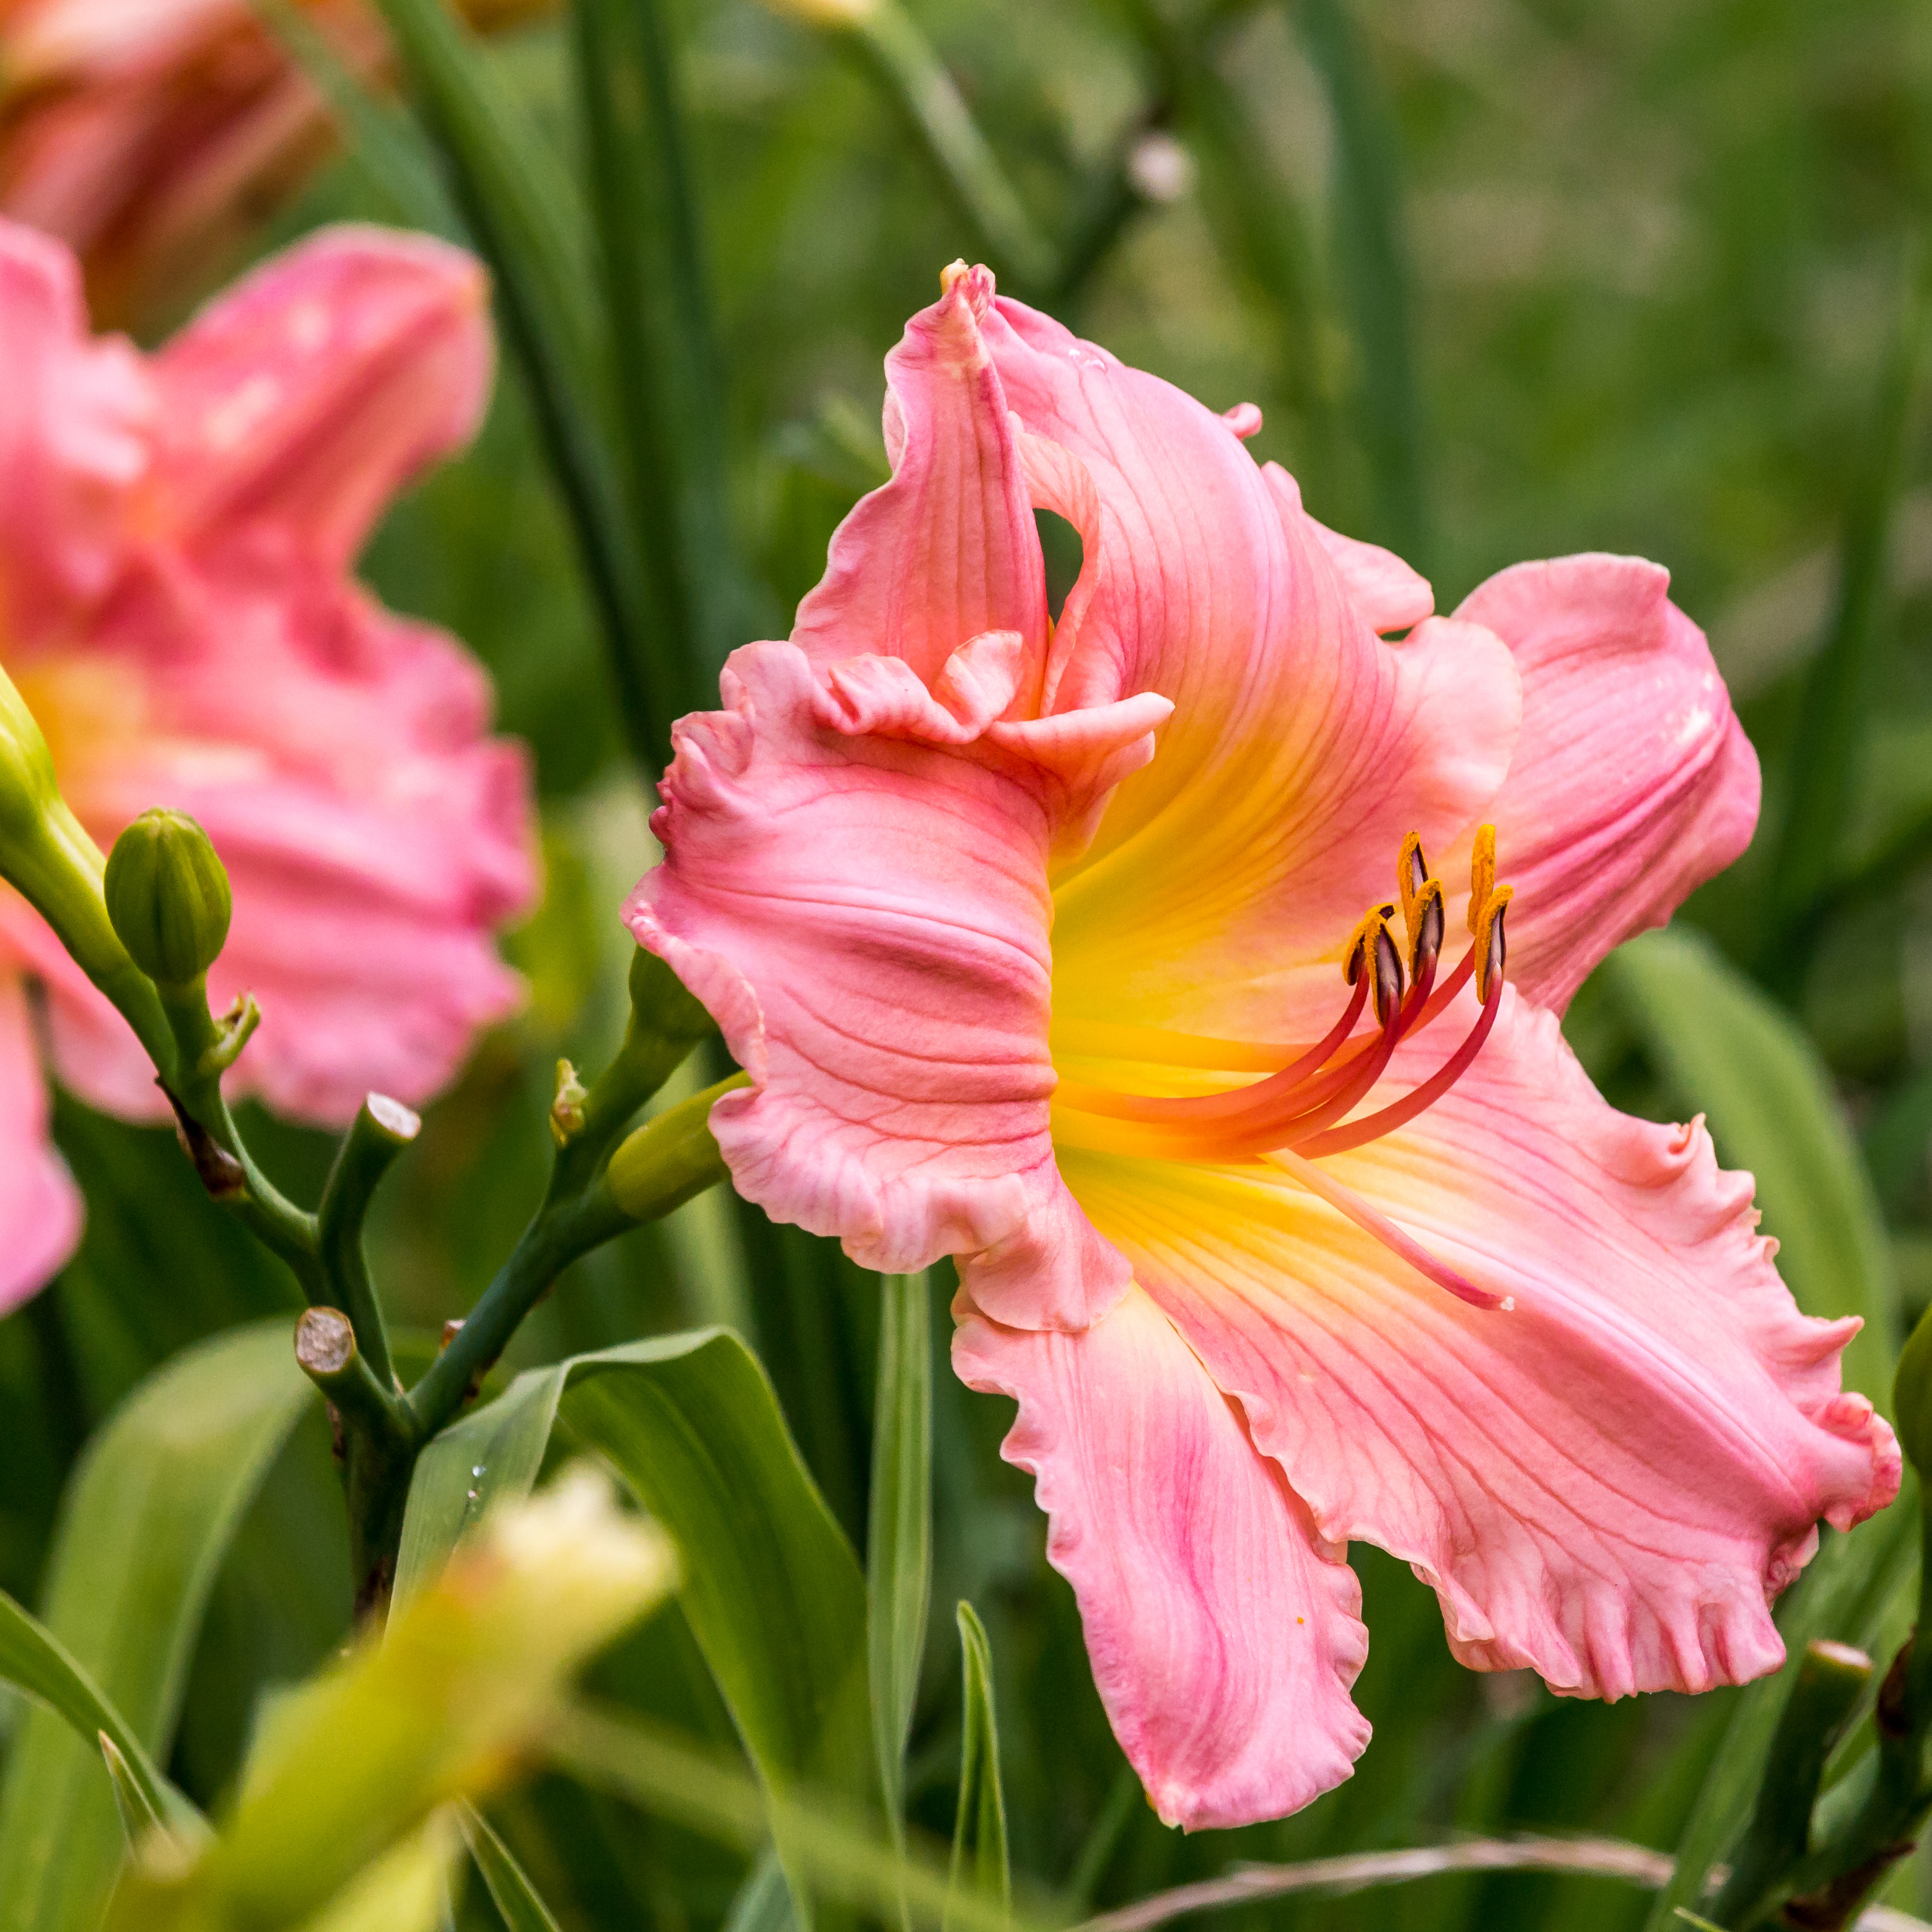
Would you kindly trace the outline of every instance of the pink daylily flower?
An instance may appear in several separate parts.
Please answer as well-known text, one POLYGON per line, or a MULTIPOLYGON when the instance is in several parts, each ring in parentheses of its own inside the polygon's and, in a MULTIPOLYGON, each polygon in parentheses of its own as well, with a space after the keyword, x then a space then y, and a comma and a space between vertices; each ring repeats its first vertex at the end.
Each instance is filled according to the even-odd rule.
POLYGON ((884 1271, 958 1258, 957 1371, 1019 1405, 1004 1454, 1033 1473, 1112 1725, 1164 1819, 1197 1828, 1287 1814, 1347 1776, 1368 1732, 1348 1694, 1367 1646, 1346 1544, 1362 1538, 1406 1559, 1438 1593, 1455 1654, 1477 1669, 1533 1668, 1558 1691, 1592 1697, 1742 1681, 1781 1660, 1767 1604, 1815 1550, 1819 1519, 1849 1526, 1896 1492, 1898 1448, 1868 1400, 1840 1389, 1838 1355, 1857 1324, 1802 1316, 1755 1232, 1749 1178, 1719 1172, 1706 1132, 1622 1117, 1597 1095, 1558 1032, 1561 1008, 1598 959, 1744 848, 1758 810, 1758 769, 1704 644, 1652 563, 1598 554, 1516 567, 1485 584, 1449 619, 1399 559, 1316 524, 1286 473, 1246 454, 1251 407, 1220 416, 994 291, 990 275, 958 266, 887 361, 891 478, 847 519, 789 640, 740 649, 724 674, 724 710, 683 720, 655 826, 666 855, 626 908, 633 929, 710 1007, 753 1084, 717 1103, 712 1124, 741 1192, 884 1271), (1048 620, 1035 509, 1076 526, 1084 562, 1057 625, 1048 620))
MULTIPOLYGON (((217 1010, 245 988, 257 995, 264 1016, 230 1081, 296 1118, 344 1123, 370 1088, 418 1101, 448 1080, 477 1030, 513 1008, 521 988, 496 956, 492 933, 530 905, 535 886, 530 775, 522 748, 488 735, 491 696, 484 671, 446 634, 386 612, 352 580, 349 568, 376 517, 400 485, 472 434, 488 394, 494 361, 482 270, 464 253, 421 238, 350 228, 325 232, 270 263, 230 292, 154 356, 88 332, 74 257, 49 237, 0 221, 0 660, 46 731, 65 797, 104 849, 132 817, 158 803, 187 810, 206 828, 230 868, 235 904, 230 943, 209 979, 217 1010)), ((0 1310, 34 1292, 65 1258, 79 1233, 80 1202, 47 1139, 40 1058, 86 1101, 132 1118, 166 1113, 132 1034, 20 898, 0 885, 0 1310)))
MULTIPOLYGON (((327 104, 249 0, 0 0, 0 212, 62 236, 81 254, 96 308, 121 317, 186 284, 258 223, 333 146, 334 129, 327 104)), ((390 63, 388 38, 368 0, 294 0, 305 22, 359 80, 379 82, 390 63)), ((460 10, 478 26, 500 26, 538 10, 545 0, 468 0, 460 10)))

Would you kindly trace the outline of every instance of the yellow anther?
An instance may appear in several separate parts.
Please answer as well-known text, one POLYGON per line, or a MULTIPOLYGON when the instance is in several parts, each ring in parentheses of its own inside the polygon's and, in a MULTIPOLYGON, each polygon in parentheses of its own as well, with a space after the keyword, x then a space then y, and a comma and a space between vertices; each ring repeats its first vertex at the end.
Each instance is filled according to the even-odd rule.
POLYGON ((1419 834, 1412 831, 1402 842, 1396 866, 1397 884, 1405 921, 1412 935, 1414 929, 1414 908, 1416 897, 1428 879, 1428 868, 1421 850, 1419 834))
POLYGON ((1363 917, 1350 935, 1344 958, 1345 981, 1352 986, 1357 982, 1364 958, 1372 956, 1378 937, 1387 934, 1388 922, 1395 916, 1396 906, 1391 902, 1372 909, 1363 917))
POLYGON ((1479 998, 1487 1001, 1491 974, 1502 970, 1504 958, 1503 914, 1514 895, 1513 887, 1507 884, 1493 888, 1488 894, 1479 914, 1472 919, 1475 982, 1479 998))
POLYGON ((1496 832, 1493 824, 1484 824, 1476 832, 1472 860, 1472 890, 1468 911, 1468 922, 1472 933, 1478 932, 1480 920, 1496 886, 1496 832))
POLYGON ((1426 961, 1432 960, 1439 952, 1444 936, 1445 921, 1443 888, 1440 880, 1426 877, 1413 895, 1409 905, 1406 908, 1408 942, 1408 965, 1411 980, 1418 978, 1426 961))

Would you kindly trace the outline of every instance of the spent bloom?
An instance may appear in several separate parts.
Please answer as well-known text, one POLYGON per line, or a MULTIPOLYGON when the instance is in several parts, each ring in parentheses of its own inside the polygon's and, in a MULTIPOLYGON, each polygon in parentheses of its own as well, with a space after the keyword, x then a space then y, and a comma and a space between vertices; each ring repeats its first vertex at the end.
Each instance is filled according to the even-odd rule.
MULTIPOLYGON (((328 106, 250 0, 0 0, 0 211, 62 236, 80 253, 95 299, 118 316, 131 311, 146 295, 170 292, 256 223, 332 145, 328 106)), ((293 0, 299 18, 346 69, 365 81, 382 75, 390 58, 379 15, 368 0, 293 0)), ((470 0, 461 10, 477 26, 494 26, 538 11, 544 0, 470 0)))
MULTIPOLYGON (((520 988, 496 955, 492 933, 528 904, 534 886, 528 770, 520 747, 490 736, 487 676, 451 638, 386 611, 351 579, 350 564, 375 519, 401 484, 472 434, 488 392, 493 360, 482 272, 468 255, 424 239, 350 228, 324 232, 239 284, 154 356, 88 332, 74 257, 51 238, 0 223, 0 664, 44 735, 62 796, 101 848, 150 806, 185 813, 211 837, 232 884, 232 926, 209 983, 218 1008, 250 990, 266 1016, 230 1080, 298 1118, 346 1122, 370 1088, 420 1100, 448 1078, 478 1029, 513 1006, 520 988)), ((47 1139, 41 1054, 63 1083, 91 1103, 136 1119, 164 1112, 148 1061, 126 1025, 20 896, 0 885, 0 1309, 33 1292, 62 1262, 77 1234, 80 1204, 47 1139)))
POLYGON ((1857 1324, 1802 1317, 1756 1232, 1749 1178, 1719 1171, 1706 1130, 1628 1119, 1603 1102, 1562 1040, 1558 1015, 1595 962, 1742 850, 1756 821, 1758 770, 1703 643, 1652 563, 1600 554, 1516 566, 1439 618, 1428 585, 1395 556, 1317 524, 1286 472, 1250 458, 1251 406, 1220 415, 994 291, 990 275, 957 265, 889 358, 885 433, 895 474, 847 519, 789 640, 741 648, 724 672, 723 710, 683 720, 655 824, 666 855, 628 903, 632 929, 710 1006, 752 1084, 718 1101, 712 1126, 740 1192, 884 1271, 958 1258, 955 1366, 969 1384, 1017 1399, 1006 1456, 1033 1472, 1112 1725, 1164 1818, 1198 1827, 1288 1813, 1346 1777, 1368 1732, 1348 1694, 1368 1642, 1345 1546, 1361 1538, 1405 1559, 1437 1593, 1455 1654, 1476 1669, 1530 1667, 1569 1695, 1700 1689, 1769 1671, 1783 1655, 1767 1604, 1815 1550, 1819 1519, 1849 1525, 1896 1492, 1898 1446, 1864 1398, 1840 1390, 1838 1355, 1857 1324), (1046 604, 1036 509, 1075 526, 1084 564, 1056 624, 1046 604))

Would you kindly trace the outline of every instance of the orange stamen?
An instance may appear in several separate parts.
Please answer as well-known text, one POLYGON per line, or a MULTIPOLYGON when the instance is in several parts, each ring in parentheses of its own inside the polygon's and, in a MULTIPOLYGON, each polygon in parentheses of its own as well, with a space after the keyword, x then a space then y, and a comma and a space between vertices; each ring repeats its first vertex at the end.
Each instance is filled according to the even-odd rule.
POLYGON ((1406 838, 1397 863, 1397 884, 1407 942, 1406 962, 1390 931, 1396 902, 1372 908, 1349 937, 1342 964, 1352 994, 1342 1016, 1324 1039, 1295 1056, 1262 1081, 1210 1094, 1151 1096, 1063 1082, 1054 1100, 1070 1142, 1131 1155, 1226 1163, 1268 1159, 1448 1292, 1479 1308, 1507 1308, 1514 1304, 1472 1283, 1430 1255, 1385 1216, 1312 1164, 1324 1156, 1360 1148, 1414 1120, 1450 1090, 1474 1063, 1494 1026, 1500 1009, 1504 966, 1504 916, 1512 889, 1496 884, 1494 828, 1479 830, 1472 860, 1471 950, 1438 986, 1436 978, 1444 928, 1443 886, 1429 874, 1418 837, 1406 838), (1354 1121, 1346 1118, 1382 1078, 1400 1043, 1426 1027, 1455 1000, 1473 978, 1483 1007, 1474 1028, 1436 1072, 1398 1101, 1354 1121), (1371 995, 1378 1026, 1372 1036, 1353 1037, 1371 995))

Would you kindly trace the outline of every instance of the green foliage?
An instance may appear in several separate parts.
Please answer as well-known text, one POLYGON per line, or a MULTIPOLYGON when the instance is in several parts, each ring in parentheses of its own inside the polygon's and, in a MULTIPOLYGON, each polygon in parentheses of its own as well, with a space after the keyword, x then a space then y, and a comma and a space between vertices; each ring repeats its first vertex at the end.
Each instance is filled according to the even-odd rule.
MULTIPOLYGON (((287 1324, 277 1322, 236 1330, 187 1352, 140 1387, 93 1440, 70 1481, 44 1592, 46 1627, 122 1717, 130 1743, 159 1758, 172 1738, 200 1618, 225 1547, 243 1510, 312 1394, 294 1365, 287 1324)), ((0 1925, 29 1932, 93 1932, 121 1860, 123 1835, 98 1750, 50 1712, 34 1712, 10 1754, 0 1803, 0 1925)), ((122 1744, 130 1770, 145 1761, 122 1744)), ((100 1726, 118 1742, 123 1726, 100 1726)))
POLYGON ((512 1854, 484 1817, 472 1806, 465 1805, 460 1814, 463 1833, 471 1855, 508 1932, 559 1932, 556 1922, 512 1854))
POLYGON ((962 1649, 964 1712, 958 1797, 950 1879, 955 1888, 963 1886, 1004 1910, 1011 1906, 1012 1883, 990 1649, 983 1626, 970 1604, 962 1601, 956 1613, 962 1649))
POLYGON ((136 1736, 53 1634, 12 1599, 0 1593, 0 1678, 28 1693, 66 1720, 79 1738, 100 1742, 125 1816, 131 1802, 144 1819, 157 1820, 176 1808, 178 1800, 169 1792, 164 1778, 136 1736))
MULTIPOLYGON (((782 635, 858 494, 880 478, 879 356, 952 255, 986 250, 1005 286, 1218 405, 1251 398, 1267 423, 1252 447, 1294 470, 1326 521, 1408 544, 1426 538, 1440 609, 1492 568, 1585 548, 1644 551, 1709 631, 1766 769, 1767 835, 1693 910, 1709 942, 1646 941, 1612 964, 1571 1016, 1584 1056, 1619 1104, 1678 1118, 1708 1109, 1721 1157, 1754 1173, 1781 1264, 1804 1305, 1867 1318, 1847 1362, 1855 1385, 1881 1402, 1932 1238, 1932 1050, 1920 904, 1932 809, 1932 568, 1922 424, 1910 406, 1922 340, 1900 324, 1900 265, 1923 230, 1932 41, 1912 0, 1725 9, 917 0, 879 36, 826 35, 752 1, 593 4, 486 42, 439 0, 386 0, 421 117, 378 97, 272 5, 354 150, 277 224, 277 238, 334 215, 396 218, 468 237, 488 254, 506 322, 505 380, 475 452, 422 484, 379 533, 366 567, 399 608, 452 625, 496 681, 503 722, 535 746, 552 902, 514 951, 538 995, 430 1110, 367 1229, 374 1271, 424 1334, 466 1311, 543 1192, 560 1057, 604 1065, 617 1043, 629 946, 613 909, 650 858, 629 749, 702 698, 719 652, 782 635), (1143 143, 1171 140, 1195 177, 1148 194, 1143 143)), ((648 1924, 777 1932, 791 1913, 761 1794, 831 1785, 866 1820, 788 1816, 788 1855, 822 1900, 898 1911, 901 1881, 869 1812, 882 1781, 916 1844, 985 1817, 991 1678, 921 1676, 912 1421, 874 1280, 797 1232, 714 1198, 576 1264, 514 1343, 509 1392, 472 1412, 433 1448, 411 1499, 401 1599, 421 1590, 492 1496, 529 1490, 560 1443, 593 1438, 625 1458, 638 1493, 675 1531, 694 1576, 680 1612, 666 1611, 605 1661, 630 1774, 591 1776, 589 1750, 492 1806, 505 1855, 563 1932, 648 1924), (728 1741, 733 1718, 758 1778, 694 1798, 690 1733, 728 1741), (772 1381, 736 1341, 640 1336, 744 1322, 772 1381), (837 1775, 823 1760, 828 1708, 848 1712, 837 1775)), ((1791 1670, 1700 1700, 1559 1701, 1513 1677, 1478 1680, 1450 1657, 1435 1601, 1400 1564, 1358 1550, 1374 1647, 1357 1692, 1376 1738, 1353 1780, 1299 1818, 1190 1840, 1159 1825, 1126 1770, 1093 1690, 1071 1600, 1021 1476, 996 1453, 1007 1406, 933 1377, 932 1589, 982 1608, 999 1660, 1011 1870, 1102 1909, 1245 1860, 1543 1827, 1682 1846, 1654 1924, 1732 1854, 1791 1670)), ((156 1371, 190 1376, 204 1338, 291 1306, 293 1284, 221 1220, 169 1138, 105 1122, 64 1096, 60 1143, 88 1193, 86 1244, 55 1289, 0 1325, 0 1574, 48 1621, 168 1773, 212 1810, 232 1785, 272 1687, 304 1675, 341 1640, 342 1514, 317 1413, 256 1501, 194 1503, 136 1462, 131 1497, 155 1528, 104 1532, 96 1652, 65 1621, 85 1607, 75 1508, 114 1403, 156 1371)), ((1649 1909, 1620 1887, 1546 1874, 1444 1875, 1362 1900, 1283 1900, 1231 1913, 1228 1932, 1375 1924, 1379 1932, 1622 1931, 1649 1909)), ((1881 1662, 1910 1620, 1915 1552, 1907 1506, 1836 1535, 1778 1611, 1794 1658, 1814 1634, 1870 1648, 1881 1662)), ((3 1737, 9 1766, 0 1877, 17 1870, 16 1814, 81 1817, 76 1868, 118 1861, 112 1786, 90 1742, 25 1714, 3 1737)), ((432 1920, 454 1850, 448 1836, 404 1840, 370 1885, 383 1931, 432 1920)), ((320 1138, 250 1119, 250 1138, 294 1189, 317 1198, 328 1163, 320 1138)), ((69 1900, 0 1891, 0 1924, 74 1923, 69 1900)), ((196 1466, 251 1490, 232 1447, 196 1466)), ((220 1429, 190 1380, 178 1424, 220 1429)))
POLYGON ((1706 1111, 1721 1159, 1755 1175, 1765 1232, 1779 1239, 1779 1270, 1806 1312, 1823 1318, 1858 1316, 1865 1325, 1844 1353, 1845 1381, 1887 1410, 1900 1337, 1891 1256, 1877 1202, 1828 1072, 1800 1028, 1771 1000, 1694 934, 1648 935, 1621 949, 1606 968, 1632 1026, 1641 1033, 1665 1074, 1677 1106, 1706 1111))
POLYGON ((903 1813, 905 1748, 912 1726, 926 1642, 932 1572, 931 1426, 932 1350, 927 1280, 921 1275, 881 1277, 881 1309, 868 1541, 867 1628, 872 1716, 878 1766, 889 1826, 896 1834, 903 1813))
MULTIPOLYGON (((716 1330, 629 1345, 526 1374, 499 1400, 447 1429, 422 1456, 412 1490, 398 1595, 406 1599, 423 1588, 464 1526, 494 1500, 527 1491, 560 1420, 574 1438, 598 1449, 672 1535, 684 1562, 681 1606, 761 1778, 776 1792, 807 1781, 865 1807, 876 1790, 865 1728, 865 1589, 854 1556, 806 1474, 758 1361, 735 1335, 716 1330)), ((789 1858, 800 1924, 811 1922, 802 1869, 789 1858)))

